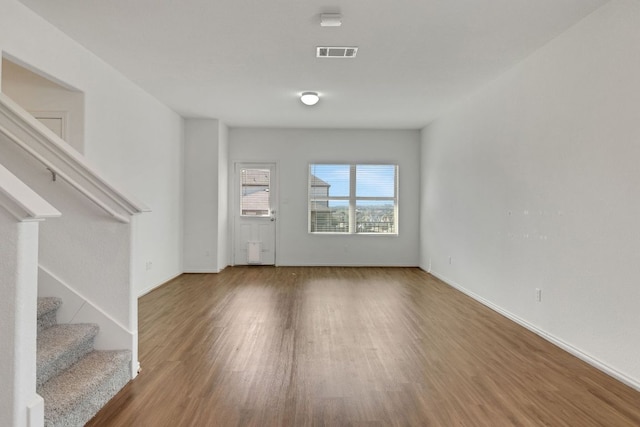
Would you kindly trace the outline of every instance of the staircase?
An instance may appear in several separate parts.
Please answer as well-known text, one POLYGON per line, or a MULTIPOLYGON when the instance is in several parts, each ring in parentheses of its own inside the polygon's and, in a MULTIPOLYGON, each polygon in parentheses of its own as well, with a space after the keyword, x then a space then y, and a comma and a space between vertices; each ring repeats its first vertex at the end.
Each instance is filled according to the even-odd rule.
POLYGON ((82 426, 92 418, 131 378, 130 370, 131 352, 127 350, 117 351, 94 351, 94 339, 99 331, 98 326, 93 324, 58 324, 56 318, 58 309, 63 302, 58 298, 38 298, 37 375, 37 393, 44 398, 45 406, 44 415, 46 427, 63 427, 82 426))

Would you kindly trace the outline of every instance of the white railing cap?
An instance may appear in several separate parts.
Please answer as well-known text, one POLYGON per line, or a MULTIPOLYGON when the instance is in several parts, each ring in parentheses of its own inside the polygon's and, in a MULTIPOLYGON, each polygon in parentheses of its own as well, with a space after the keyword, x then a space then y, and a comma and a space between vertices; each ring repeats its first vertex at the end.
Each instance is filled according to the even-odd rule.
POLYGON ((19 221, 37 221, 61 216, 60 212, 3 166, 4 165, 0 165, 0 206, 3 207, 19 221))

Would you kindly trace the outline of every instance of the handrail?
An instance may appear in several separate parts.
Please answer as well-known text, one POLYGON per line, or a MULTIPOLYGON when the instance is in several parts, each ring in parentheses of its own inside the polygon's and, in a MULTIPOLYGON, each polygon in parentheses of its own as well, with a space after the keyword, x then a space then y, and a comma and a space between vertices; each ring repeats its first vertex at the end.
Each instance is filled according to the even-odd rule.
POLYGON ((118 220, 125 223, 130 222, 127 218, 119 214, 95 197, 89 192, 63 172, 57 171, 54 165, 34 150, 27 146, 23 146, 18 138, 1 125, 0 126, 0 132, 19 145, 58 177, 63 179, 85 196, 112 216, 118 220))
POLYGON ((0 92, 0 132, 24 150, 56 175, 65 181, 95 204, 117 220, 126 223, 130 222, 129 216, 139 213, 150 212, 149 208, 127 196, 120 190, 116 189, 97 173, 84 156, 77 152, 66 143, 8 97, 0 92))
POLYGON ((61 217, 61 213, 4 167, 0 164, 0 205, 13 215, 20 221, 40 221, 49 218, 61 217))

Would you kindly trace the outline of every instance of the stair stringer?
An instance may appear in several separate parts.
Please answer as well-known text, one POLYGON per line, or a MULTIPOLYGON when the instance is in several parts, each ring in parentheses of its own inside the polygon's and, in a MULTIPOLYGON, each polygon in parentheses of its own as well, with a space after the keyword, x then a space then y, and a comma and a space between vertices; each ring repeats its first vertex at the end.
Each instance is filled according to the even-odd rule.
POLYGON ((130 330, 126 327, 103 311, 99 306, 86 298, 40 264, 38 270, 38 297, 59 297, 65 302, 58 310, 57 317, 58 324, 71 323, 94 323, 100 326, 100 331, 95 339, 94 346, 95 350, 104 350, 123 349, 130 350, 132 355, 131 362, 131 379, 135 378, 139 370, 138 353, 138 332, 130 330))

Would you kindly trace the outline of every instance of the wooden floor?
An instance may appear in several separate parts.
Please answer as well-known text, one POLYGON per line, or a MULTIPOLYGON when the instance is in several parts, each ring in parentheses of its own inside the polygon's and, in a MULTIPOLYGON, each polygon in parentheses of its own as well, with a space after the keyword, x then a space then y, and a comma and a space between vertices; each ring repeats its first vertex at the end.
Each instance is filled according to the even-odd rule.
POLYGON ((416 268, 306 268, 232 267, 219 274, 185 274, 141 298, 139 308, 139 349, 142 372, 87 425, 92 426, 518 426, 640 426, 640 394, 607 376, 416 268))

